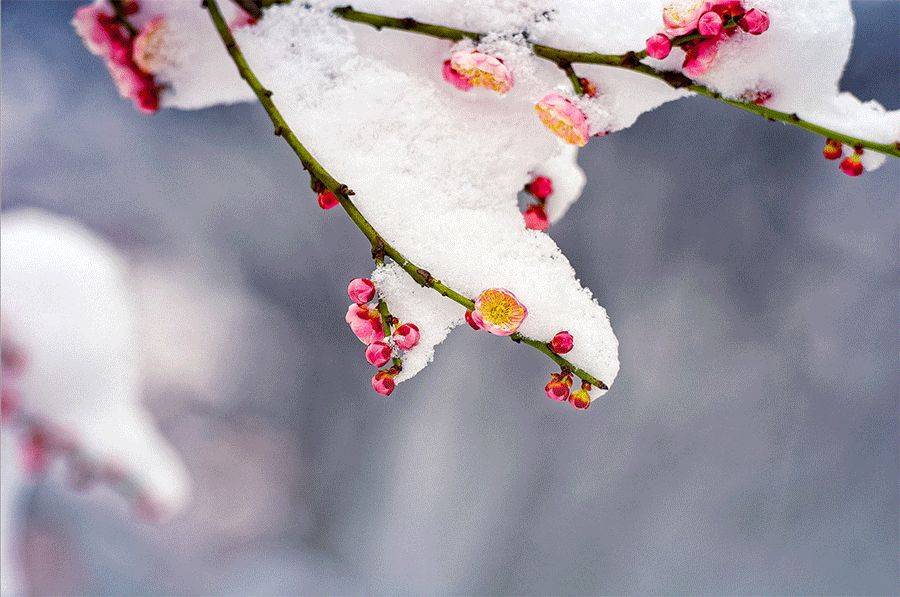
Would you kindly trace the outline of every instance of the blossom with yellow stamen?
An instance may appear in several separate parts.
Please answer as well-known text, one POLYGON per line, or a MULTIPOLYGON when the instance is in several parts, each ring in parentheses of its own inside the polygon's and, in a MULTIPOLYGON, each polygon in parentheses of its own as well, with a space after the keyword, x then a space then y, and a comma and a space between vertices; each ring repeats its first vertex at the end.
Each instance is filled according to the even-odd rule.
MULTIPOLYGON (((450 68, 457 74, 465 79, 470 85, 489 89, 502 94, 509 92, 513 85, 513 75, 509 68, 498 58, 481 52, 470 50, 460 50, 452 53, 450 59, 450 68)), ((454 83, 457 87, 461 88, 459 84, 454 83)))
POLYGON ((556 92, 545 95, 534 107, 542 123, 554 133, 568 143, 581 147, 586 144, 590 135, 587 116, 570 99, 556 92))
POLYGON ((516 297, 512 292, 499 288, 492 288, 482 292, 475 302, 475 308, 472 314, 472 318, 480 328, 499 336, 508 336, 516 332, 527 315, 527 309, 516 297))

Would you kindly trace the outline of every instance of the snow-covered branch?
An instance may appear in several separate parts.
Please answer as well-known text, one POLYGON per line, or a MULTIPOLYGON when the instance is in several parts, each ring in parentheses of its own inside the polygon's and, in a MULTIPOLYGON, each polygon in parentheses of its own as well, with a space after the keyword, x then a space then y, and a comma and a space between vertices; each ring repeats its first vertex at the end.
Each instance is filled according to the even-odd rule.
MULTIPOLYGON (((312 178, 334 194, 344 211, 371 243, 374 254, 389 257, 417 283, 457 303, 473 313, 479 311, 476 301, 451 288, 408 259, 381 236, 357 208, 351 198, 355 193, 345 184, 338 181, 324 168, 301 142, 286 121, 272 99, 273 93, 262 84, 245 58, 215 0, 204 0, 203 4, 207 9, 221 38, 241 76, 252 89, 272 121, 275 134, 282 137, 295 153, 312 178)), ((514 342, 526 344, 540 351, 561 367, 563 375, 576 374, 585 384, 584 390, 590 390, 592 386, 604 390, 609 388, 602 380, 575 365, 553 350, 550 343, 542 342, 513 331, 509 336, 514 342)))

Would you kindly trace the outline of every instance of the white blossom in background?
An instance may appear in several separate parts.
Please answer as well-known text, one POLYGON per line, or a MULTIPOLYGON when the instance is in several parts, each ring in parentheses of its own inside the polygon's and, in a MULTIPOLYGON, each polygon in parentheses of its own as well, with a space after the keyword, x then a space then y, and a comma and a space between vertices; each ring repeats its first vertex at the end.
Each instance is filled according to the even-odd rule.
POLYGON ((9 561, 15 498, 29 481, 29 473, 40 474, 57 460, 65 464, 70 481, 87 481, 82 476, 101 477, 113 487, 128 483, 125 495, 136 509, 148 515, 170 515, 186 502, 190 483, 181 459, 156 429, 150 416, 141 405, 141 382, 138 363, 139 344, 133 329, 133 305, 127 284, 124 260, 108 244, 75 222, 37 210, 19 210, 3 214, 0 274, 4 354, 4 412, 2 498, 3 583, 14 594, 15 564, 9 561))
MULTIPOLYGON (((527 314, 515 322, 520 333, 546 343, 562 332, 574 339, 565 358, 611 385, 619 370, 618 345, 606 313, 544 230, 576 200, 585 182, 573 149, 546 130, 575 145, 631 126, 642 113, 692 93, 629 70, 578 64, 585 95, 576 97, 559 67, 532 54, 529 41, 564 49, 616 54, 647 49, 646 64, 685 74, 723 96, 792 113, 840 132, 887 144, 900 140, 900 117, 873 102, 863 103, 837 88, 850 48, 854 22, 848 1, 717 0, 708 2, 495 0, 481 1, 361 0, 353 8, 485 33, 480 43, 449 41, 345 22, 330 12, 339 2, 294 3, 268 8, 259 22, 249 19, 230 3, 221 3, 239 44, 290 125, 331 174, 353 187, 357 207, 375 228, 407 258, 473 300, 488 289, 504 289, 527 314), (520 213, 517 193, 534 185, 536 175, 550 178, 554 190, 520 213), (675 36, 699 31, 700 38, 675 49, 670 45, 675 36)), ((152 36, 157 55, 140 58, 156 81, 161 106, 190 109, 254 99, 238 75, 205 11, 198 4, 157 0, 140 0, 132 23, 152 36)), ((385 299, 398 324, 415 324, 416 340, 402 345, 381 333, 376 305, 352 304, 346 318, 355 334, 369 346, 365 358, 379 367, 393 352, 404 360, 397 376, 377 374, 372 387, 388 395, 396 382, 412 377, 433 359, 436 346, 468 317, 464 309, 416 286, 397 265, 387 264, 373 272, 380 299, 385 299)), ((839 146, 844 173, 856 175, 881 164, 883 155, 839 146)), ((326 191, 318 197, 323 210, 336 206, 337 200, 326 191)))

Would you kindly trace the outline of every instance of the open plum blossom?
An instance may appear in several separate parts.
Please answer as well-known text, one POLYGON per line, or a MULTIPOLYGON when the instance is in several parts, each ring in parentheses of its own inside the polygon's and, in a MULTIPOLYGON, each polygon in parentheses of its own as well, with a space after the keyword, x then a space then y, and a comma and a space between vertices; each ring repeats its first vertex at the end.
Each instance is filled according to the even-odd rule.
POLYGON ((695 78, 705 73, 713 63, 718 52, 719 44, 741 29, 752 35, 763 34, 769 27, 769 16, 763 11, 756 9, 745 10, 740 0, 718 0, 700 1, 690 0, 671 4, 664 8, 663 13, 664 31, 653 35, 646 42, 646 55, 660 60, 668 56, 673 44, 673 40, 677 43, 680 36, 692 36, 678 44, 686 52, 682 68, 687 76, 695 78))
POLYGON ((591 401, 589 390, 583 387, 571 393, 569 397, 569 401, 576 409, 583 410, 590 407, 591 401))
POLYGON ((590 137, 588 119, 584 112, 579 108, 568 98, 559 93, 553 92, 543 97, 535 106, 535 110, 543 124, 559 137, 568 143, 581 147, 585 145, 590 137))
POLYGON ((510 91, 514 83, 512 72, 499 58, 473 50, 460 50, 452 53, 449 62, 444 62, 443 73, 444 78, 458 89, 466 91, 472 87, 482 87, 503 94, 510 91))
MULTIPOLYGON (((101 9, 98 5, 94 4, 77 9, 72 24, 90 52, 104 59, 108 70, 121 96, 131 100, 141 112, 152 114, 158 110, 160 89, 151 72, 145 69, 158 64, 161 32, 165 24, 159 19, 150 20, 144 30, 135 35, 112 14, 101 9), (135 45, 140 38, 140 59, 135 52, 135 45), (138 59, 142 61, 143 67, 138 63, 138 59)), ((123 9, 126 15, 134 14, 140 10, 137 0, 123 3, 123 9)))
POLYGON ((377 341, 383 340, 385 336, 380 315, 377 310, 370 308, 366 304, 360 305, 354 303, 349 306, 345 319, 353 332, 361 342, 367 345, 377 341))
POLYGON ((516 297, 512 292, 499 288, 492 288, 482 292, 475 302, 475 308, 472 313, 471 318, 479 328, 499 336, 507 336, 516 332, 527 315, 527 309, 516 297))
POLYGON ((163 17, 159 16, 148 22, 134 39, 133 54, 135 64, 146 73, 157 74, 165 64, 164 55, 166 31, 166 22, 163 17))

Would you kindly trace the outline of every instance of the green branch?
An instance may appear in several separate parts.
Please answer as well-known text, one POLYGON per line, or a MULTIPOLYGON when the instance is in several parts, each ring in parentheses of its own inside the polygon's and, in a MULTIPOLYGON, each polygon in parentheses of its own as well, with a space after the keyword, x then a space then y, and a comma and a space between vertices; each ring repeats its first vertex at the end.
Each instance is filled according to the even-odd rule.
MULTIPOLYGON (((783 112, 752 103, 729 99, 703 85, 698 84, 681 73, 661 71, 641 62, 646 56, 646 51, 608 54, 564 50, 540 44, 531 44, 534 55, 552 62, 564 70, 577 92, 580 87, 570 65, 578 63, 593 64, 626 69, 655 78, 675 88, 682 88, 773 121, 777 121, 804 129, 827 138, 834 139, 852 147, 862 147, 894 157, 900 157, 900 141, 893 143, 878 143, 839 132, 804 120, 795 113, 783 112)), ((449 27, 425 23, 409 18, 398 18, 358 11, 349 6, 333 8, 334 14, 345 20, 370 25, 377 29, 390 28, 455 41, 466 39, 479 41, 485 34, 449 27)), ((679 46, 697 38, 697 34, 688 34, 672 39, 673 45, 679 46)), ((732 19, 725 25, 728 29, 737 25, 732 19)))
MULTIPOLYGON (((348 216, 369 241, 373 249, 373 255, 389 256, 418 284, 429 288, 469 310, 474 309, 474 301, 453 289, 434 277, 426 270, 411 262, 379 234, 358 209, 350 198, 354 193, 348 186, 337 181, 314 157, 297 138, 272 100, 272 92, 259 81, 235 40, 215 0, 203 0, 203 6, 207 9, 218 32, 241 77, 247 82, 268 114, 273 125, 275 134, 282 137, 298 157, 304 169, 308 171, 311 177, 333 192, 348 216)), ((552 352, 546 343, 514 333, 511 339, 531 346, 548 356, 561 367, 569 370, 598 389, 609 389, 605 383, 589 373, 575 366, 566 359, 552 352)), ((445 33, 448 28, 437 26, 429 26, 430 31, 445 33)))

